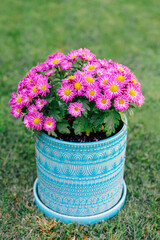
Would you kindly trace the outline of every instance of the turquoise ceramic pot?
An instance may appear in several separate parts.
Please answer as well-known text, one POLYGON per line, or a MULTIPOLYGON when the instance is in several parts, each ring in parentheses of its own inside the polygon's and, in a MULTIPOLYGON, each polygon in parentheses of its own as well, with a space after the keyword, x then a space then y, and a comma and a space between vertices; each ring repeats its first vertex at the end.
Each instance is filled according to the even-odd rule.
POLYGON ((34 185, 34 195, 35 201, 41 211, 42 209, 46 215, 59 219, 67 223, 68 222, 75 221, 88 224, 97 222, 114 216, 123 207, 126 196, 126 187, 123 179, 126 147, 127 131, 126 125, 124 124, 120 132, 108 139, 95 142, 85 143, 75 143, 58 140, 49 136, 42 132, 36 138, 35 146, 36 154, 38 179, 36 181, 34 185))

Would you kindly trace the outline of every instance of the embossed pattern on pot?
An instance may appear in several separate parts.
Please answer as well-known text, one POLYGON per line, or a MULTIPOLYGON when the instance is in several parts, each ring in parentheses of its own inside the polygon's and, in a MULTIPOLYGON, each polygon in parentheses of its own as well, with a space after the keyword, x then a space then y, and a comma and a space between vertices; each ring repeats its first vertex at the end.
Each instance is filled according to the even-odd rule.
POLYGON ((105 140, 89 143, 70 143, 52 138, 43 133, 36 137, 36 154, 38 178, 38 194, 44 204, 53 210, 62 214, 74 216, 88 216, 101 213, 113 207, 117 202, 121 199, 125 156, 126 141, 127 135, 127 127, 124 125, 121 131, 117 134, 105 140))

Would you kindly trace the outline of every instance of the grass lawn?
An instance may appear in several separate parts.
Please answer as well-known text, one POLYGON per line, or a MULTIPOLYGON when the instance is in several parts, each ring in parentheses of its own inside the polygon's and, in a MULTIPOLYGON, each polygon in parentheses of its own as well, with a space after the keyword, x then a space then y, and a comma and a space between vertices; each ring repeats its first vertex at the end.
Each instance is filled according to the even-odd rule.
POLYGON ((88 0, 84 1, 66 0, 30 1, 6 0, 1 2, 0 13, 0 72, 1 92, 0 143, 1 160, 0 187, 0 239, 8 240, 13 239, 87 239, 136 239, 160 239, 159 221, 160 183, 159 171, 160 167, 160 68, 160 0, 137 0, 133 1, 127 0, 88 0), (142 91, 146 99, 144 106, 137 110, 133 118, 129 120, 128 141, 125 171, 125 179, 128 191, 126 203, 122 211, 115 217, 101 223, 88 226, 75 224, 66 225, 46 217, 34 206, 32 188, 36 175, 36 167, 34 149, 34 140, 23 124, 12 116, 8 104, 12 92, 16 90, 18 82, 33 65, 46 59, 49 54, 61 48, 66 53, 72 49, 77 49, 81 47, 87 47, 96 54, 98 58, 111 59, 127 66, 133 70, 142 85, 142 91))

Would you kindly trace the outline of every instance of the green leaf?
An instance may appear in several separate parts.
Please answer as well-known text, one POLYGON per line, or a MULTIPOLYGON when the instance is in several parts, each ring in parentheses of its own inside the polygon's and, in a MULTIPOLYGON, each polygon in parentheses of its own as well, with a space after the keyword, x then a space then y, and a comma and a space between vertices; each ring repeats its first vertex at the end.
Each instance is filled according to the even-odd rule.
POLYGON ((84 125, 85 127, 85 121, 83 117, 78 117, 74 120, 73 125, 74 126, 72 126, 74 130, 74 132, 76 135, 81 133, 85 131, 84 128, 85 130, 84 125))
POLYGON ((49 130, 48 133, 48 134, 53 136, 56 137, 57 137, 57 133, 56 135, 54 128, 53 130, 49 130))
POLYGON ((58 123, 56 123, 57 128, 59 132, 63 134, 64 133, 69 134, 70 132, 69 128, 70 126, 68 122, 66 121, 68 120, 63 119, 63 121, 58 123))
POLYGON ((120 117, 121 115, 121 119, 126 125, 125 120, 125 116, 123 112, 119 111, 120 117))

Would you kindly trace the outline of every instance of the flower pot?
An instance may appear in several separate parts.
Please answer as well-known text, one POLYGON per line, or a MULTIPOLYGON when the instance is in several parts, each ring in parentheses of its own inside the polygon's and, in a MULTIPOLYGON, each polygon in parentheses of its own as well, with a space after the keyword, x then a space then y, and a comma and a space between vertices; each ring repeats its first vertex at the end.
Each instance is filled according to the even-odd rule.
POLYGON ((37 165, 37 171, 38 177, 35 182, 34 187, 34 194, 35 202, 40 210, 42 210, 46 215, 60 220, 66 223, 74 221, 87 224, 98 222, 105 220, 116 215, 123 206, 125 202, 126 194, 126 186, 123 179, 124 169, 127 132, 127 126, 124 124, 121 130, 113 136, 101 141, 86 143, 78 143, 62 141, 51 137, 42 132, 36 138, 35 145, 37 165))

